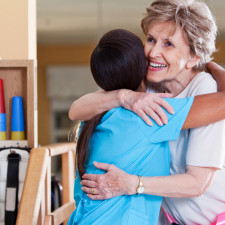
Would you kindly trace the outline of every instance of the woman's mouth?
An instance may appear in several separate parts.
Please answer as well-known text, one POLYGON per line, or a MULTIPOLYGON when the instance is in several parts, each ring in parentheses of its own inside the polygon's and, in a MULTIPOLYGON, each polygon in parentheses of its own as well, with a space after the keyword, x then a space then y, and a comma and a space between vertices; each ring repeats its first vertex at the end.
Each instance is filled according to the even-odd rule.
POLYGON ((167 67, 167 65, 165 64, 153 62, 151 61, 149 64, 148 69, 151 71, 159 71, 167 67))

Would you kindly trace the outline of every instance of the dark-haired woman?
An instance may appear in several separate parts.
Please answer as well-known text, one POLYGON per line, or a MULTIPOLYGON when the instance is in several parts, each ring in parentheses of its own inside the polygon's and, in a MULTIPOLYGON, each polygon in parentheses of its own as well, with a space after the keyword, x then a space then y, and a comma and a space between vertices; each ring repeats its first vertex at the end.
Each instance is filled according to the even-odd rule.
MULTIPOLYGON (((203 111, 218 105, 221 98, 220 94, 213 94, 208 96, 201 96, 182 99, 167 99, 167 102, 174 108, 175 114, 171 114, 167 113, 168 123, 166 126, 160 126, 156 124, 152 127, 148 126, 142 119, 132 112, 124 109, 121 107, 115 108, 92 119, 83 124, 77 146, 78 167, 79 175, 76 180, 75 191, 75 197, 77 208, 70 217, 69 224, 83 224, 87 225, 92 224, 143 224, 141 225, 149 224, 153 225, 157 224, 162 197, 150 195, 142 195, 143 190, 141 176, 169 176, 170 160, 169 146, 168 141, 177 139, 182 128, 184 129, 209 123, 208 118, 203 111), (138 195, 123 195, 111 199, 95 201, 90 199, 85 192, 82 191, 79 185, 80 179, 84 173, 93 173, 100 174, 105 172, 98 169, 93 165, 94 161, 104 162, 115 165, 126 172, 130 174, 138 175, 139 185, 137 191, 138 195)), ((144 54, 142 42, 138 37, 128 31, 120 30, 114 30, 104 35, 97 46, 92 53, 91 62, 91 68, 94 79, 99 86, 106 91, 114 90, 124 88, 129 89, 134 91, 138 89, 146 73, 146 62, 144 54)), ((98 195, 94 187, 91 193, 98 195)), ((221 119, 221 114, 218 114, 216 120, 221 119)))

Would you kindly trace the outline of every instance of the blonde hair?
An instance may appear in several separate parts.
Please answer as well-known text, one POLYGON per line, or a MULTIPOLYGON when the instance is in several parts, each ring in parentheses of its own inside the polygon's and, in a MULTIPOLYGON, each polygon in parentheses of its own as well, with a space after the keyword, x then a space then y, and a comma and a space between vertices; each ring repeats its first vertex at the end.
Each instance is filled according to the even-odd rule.
POLYGON ((200 70, 204 70, 207 62, 211 61, 211 56, 216 49, 215 47, 215 43, 217 32, 217 28, 214 17, 208 7, 205 3, 193 0, 155 0, 150 6, 147 10, 146 16, 142 19, 141 26, 144 33, 147 34, 149 25, 155 22, 171 22, 178 26, 182 28, 189 44, 192 55, 197 55, 200 59, 198 64, 196 65, 195 69, 200 70))

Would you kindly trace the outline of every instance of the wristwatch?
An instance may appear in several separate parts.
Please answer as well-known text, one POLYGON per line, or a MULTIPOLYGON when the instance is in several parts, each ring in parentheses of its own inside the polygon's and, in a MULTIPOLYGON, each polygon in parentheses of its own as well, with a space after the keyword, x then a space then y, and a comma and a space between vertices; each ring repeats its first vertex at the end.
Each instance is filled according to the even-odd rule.
POLYGON ((136 194, 140 194, 144 192, 144 185, 142 181, 142 178, 139 174, 138 176, 139 180, 139 184, 136 190, 136 194))

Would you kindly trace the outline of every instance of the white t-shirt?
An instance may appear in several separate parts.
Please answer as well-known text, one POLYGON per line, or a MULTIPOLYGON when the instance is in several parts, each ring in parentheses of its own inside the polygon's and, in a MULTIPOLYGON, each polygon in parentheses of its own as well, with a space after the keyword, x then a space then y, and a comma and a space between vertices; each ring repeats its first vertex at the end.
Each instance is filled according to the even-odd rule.
MULTIPOLYGON (((225 162, 224 164, 225 156, 225 121, 221 121, 210 125, 198 128, 187 130, 182 130, 178 139, 170 142, 171 162, 171 175, 186 173, 186 165, 204 167, 215 167, 220 169, 216 173, 212 183, 205 193, 199 197, 185 198, 164 198, 163 205, 164 210, 168 213, 180 224, 193 225, 201 224, 202 225, 208 225, 216 221, 216 216, 225 211, 225 162)), ((181 98, 215 92, 217 91, 217 86, 211 75, 201 71, 177 97, 181 98)), ((165 219, 163 215, 159 220, 159 225, 165 225, 165 219)))

